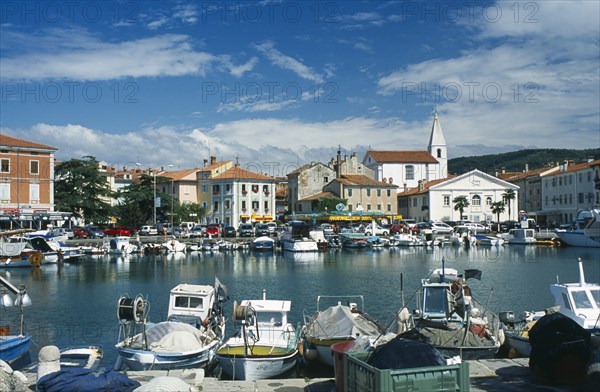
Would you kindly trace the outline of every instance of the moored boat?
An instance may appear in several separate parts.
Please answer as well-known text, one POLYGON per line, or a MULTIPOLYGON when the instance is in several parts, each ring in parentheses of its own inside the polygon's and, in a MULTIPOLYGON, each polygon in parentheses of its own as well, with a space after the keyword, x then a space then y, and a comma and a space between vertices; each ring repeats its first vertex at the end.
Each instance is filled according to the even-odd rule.
MULTIPOLYGON (((9 364, 17 363, 22 359, 28 357, 30 348, 32 341, 32 337, 26 333, 23 309, 24 307, 31 306, 32 302, 24 286, 17 287, 1 276, 0 277, 0 284, 10 292, 17 297, 13 300, 9 294, 3 294, 0 298, 0 310, 5 311, 5 308, 9 308, 15 306, 19 309, 19 334, 10 334, 10 325, 4 325, 0 326, 0 360, 7 362, 9 364)), ((6 321, 8 316, 4 315, 0 318, 2 322, 6 321)))
POLYGON ((556 229, 555 231, 561 241, 570 246, 589 247, 600 247, 600 209, 594 209, 590 210, 579 212, 574 228, 570 229, 556 229))
POLYGON ((262 237, 258 237, 253 241, 252 246, 253 249, 259 251, 271 251, 274 249, 274 245, 275 241, 271 238, 266 236, 260 236, 262 237))
POLYGON ((325 365, 333 366, 333 358, 331 346, 336 343, 354 340, 363 337, 374 340, 385 333, 385 328, 364 312, 364 297, 354 295, 352 296, 317 296, 317 311, 312 315, 304 314, 304 327, 302 333, 304 353, 304 358, 309 361, 317 360, 325 365), (339 300, 336 305, 330 306, 324 310, 320 309, 322 299, 330 299, 339 300), (341 299, 352 300, 360 299, 361 303, 360 309, 357 302, 345 305, 341 304, 341 299))
POLYGON ((216 351, 216 356, 223 371, 229 376, 237 380, 254 380, 271 378, 284 373, 295 366, 298 354, 298 332, 287 318, 291 308, 291 301, 285 300, 267 300, 265 290, 261 300, 243 300, 239 306, 234 302, 233 321, 240 324, 240 329, 216 351))
POLYGON ((536 242, 535 233, 535 229, 518 228, 514 228, 509 230, 509 232, 502 235, 502 239, 510 245, 514 244, 521 245, 534 245, 536 242))
POLYGON ((222 303, 228 299, 226 289, 216 278, 215 286, 188 284, 181 284, 173 288, 170 293, 168 320, 155 324, 147 324, 148 303, 140 295, 133 299, 126 295, 121 296, 118 303, 118 315, 120 327, 119 342, 116 346, 120 358, 115 366, 117 370, 122 368, 124 362, 131 370, 167 370, 205 366, 214 356, 214 352, 222 342, 225 331, 225 319, 222 312, 222 303))
POLYGON ((317 241, 312 238, 310 232, 309 227, 303 221, 289 221, 285 230, 281 235, 280 242, 282 251, 301 252, 313 252, 318 251, 318 246, 317 241))

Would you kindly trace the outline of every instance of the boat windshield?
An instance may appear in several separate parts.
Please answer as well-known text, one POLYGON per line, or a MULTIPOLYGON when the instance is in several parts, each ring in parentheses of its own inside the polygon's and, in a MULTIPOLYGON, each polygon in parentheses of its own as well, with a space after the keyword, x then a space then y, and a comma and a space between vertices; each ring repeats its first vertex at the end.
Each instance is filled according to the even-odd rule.
POLYGON ((428 287, 425 289, 424 306, 424 313, 431 315, 431 314, 446 315, 446 292, 445 288, 441 287, 428 287))
POLYGON ((590 309, 594 308, 587 294, 587 291, 583 290, 585 291, 574 291, 573 290, 572 295, 574 302, 574 304, 577 309, 590 309))
POLYGON ((595 290, 591 290, 592 297, 595 301, 597 307, 600 308, 600 289, 593 289, 595 290))
POLYGON ((194 297, 176 296, 175 301, 175 307, 180 308, 188 308, 203 309, 203 300, 202 298, 194 297))
POLYGON ((263 323, 276 324, 281 325, 282 321, 282 314, 279 312, 257 312, 256 317, 257 315, 257 322, 259 323, 263 323))

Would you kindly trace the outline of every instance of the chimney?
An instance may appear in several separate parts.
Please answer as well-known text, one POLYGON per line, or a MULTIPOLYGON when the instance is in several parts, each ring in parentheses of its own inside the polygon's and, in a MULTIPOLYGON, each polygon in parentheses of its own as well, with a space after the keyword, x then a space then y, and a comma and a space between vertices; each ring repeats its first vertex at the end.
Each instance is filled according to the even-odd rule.
POLYGON ((336 172, 336 178, 340 178, 341 176, 341 150, 342 149, 338 148, 336 160, 336 164, 335 168, 336 172))
POLYGON ((207 159, 203 159, 204 168, 205 166, 206 168, 208 161, 207 159))
POLYGON ((529 166, 527 162, 525 165, 525 173, 528 173, 529 171, 529 166))
POLYGON ((405 193, 406 193, 408 189, 407 187, 407 183, 405 183, 403 184, 404 192, 405 193))
POLYGON ((217 156, 210 156, 210 164, 212 165, 216 163, 217 162, 216 157, 217 156))
POLYGON ((590 163, 594 161, 594 157, 592 156, 588 156, 587 161, 587 163, 590 163))

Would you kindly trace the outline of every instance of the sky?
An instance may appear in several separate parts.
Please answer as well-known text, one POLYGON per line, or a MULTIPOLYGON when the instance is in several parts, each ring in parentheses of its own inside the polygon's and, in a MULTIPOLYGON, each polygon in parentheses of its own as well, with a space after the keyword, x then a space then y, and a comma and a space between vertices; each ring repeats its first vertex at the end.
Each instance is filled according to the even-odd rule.
POLYGON ((57 147, 56 158, 62 160, 92 156, 116 166, 163 166, 175 170, 200 167, 211 154, 222 160, 238 160, 242 166, 257 168, 268 175, 283 175, 310 161, 328 162, 340 147, 344 155, 356 151, 361 158, 367 149, 426 150, 435 111, 437 111, 448 147, 449 158, 505 152, 528 148, 599 148, 600 140, 600 1, 457 1, 147 1, 1 1, 0 6, 0 133, 57 147))

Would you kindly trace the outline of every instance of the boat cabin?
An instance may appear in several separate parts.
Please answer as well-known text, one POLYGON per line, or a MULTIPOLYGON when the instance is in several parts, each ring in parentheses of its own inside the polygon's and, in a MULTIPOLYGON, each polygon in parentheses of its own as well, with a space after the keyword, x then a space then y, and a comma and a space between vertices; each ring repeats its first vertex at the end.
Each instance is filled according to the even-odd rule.
POLYGON ((241 305, 253 308, 256 315, 256 321, 260 326, 269 325, 278 327, 288 324, 287 315, 291 308, 291 301, 283 300, 242 300, 241 305))
POLYGON ((214 287, 207 285, 179 284, 171 290, 170 294, 168 316, 168 321, 178 321, 192 324, 201 322, 209 317, 212 309, 215 302, 216 294, 214 287))
POLYGON ((416 316, 421 319, 441 322, 450 321, 454 321, 459 322, 464 320, 468 310, 473 312, 473 309, 469 309, 471 302, 471 294, 470 289, 463 280, 459 278, 455 269, 445 269, 443 275, 440 269, 435 269, 428 279, 422 280, 422 304, 416 316))
POLYGON ((581 326, 586 329, 596 331, 600 330, 600 285, 595 283, 586 283, 582 263, 579 263, 580 275, 580 283, 557 283, 550 286, 551 292, 555 300, 555 305, 560 306, 560 312, 577 322, 581 326))

